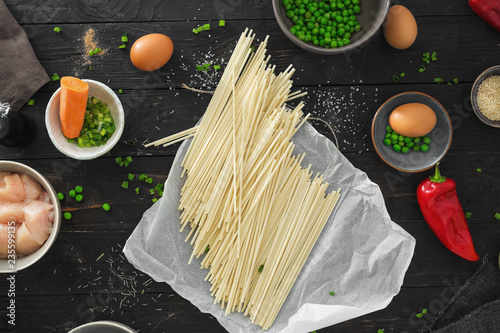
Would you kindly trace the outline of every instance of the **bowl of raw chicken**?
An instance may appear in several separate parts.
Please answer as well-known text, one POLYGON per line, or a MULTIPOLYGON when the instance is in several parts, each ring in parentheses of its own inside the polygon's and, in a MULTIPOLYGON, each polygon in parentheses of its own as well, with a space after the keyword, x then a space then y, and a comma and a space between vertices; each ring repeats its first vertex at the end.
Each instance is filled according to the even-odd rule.
POLYGON ((21 163, 9 161, 0 161, 0 273, 14 272, 27 268, 44 256, 56 240, 61 225, 61 209, 56 193, 50 183, 37 171, 21 163))

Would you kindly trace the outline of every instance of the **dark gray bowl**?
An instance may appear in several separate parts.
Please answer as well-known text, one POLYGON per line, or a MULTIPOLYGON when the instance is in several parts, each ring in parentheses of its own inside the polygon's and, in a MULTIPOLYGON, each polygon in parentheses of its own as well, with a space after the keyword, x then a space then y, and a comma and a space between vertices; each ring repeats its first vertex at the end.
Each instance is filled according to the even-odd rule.
POLYGON ((314 53, 330 55, 344 53, 352 50, 360 46, 374 36, 383 23, 387 14, 390 4, 390 0, 360 0, 361 12, 358 16, 358 20, 362 27, 361 31, 353 34, 351 40, 350 44, 339 48, 331 49, 327 49, 323 47, 317 46, 309 42, 302 41, 297 37, 291 33, 289 29, 295 24, 286 16, 286 11, 280 0, 273 0, 273 8, 276 19, 281 29, 290 40, 301 48, 314 53))
POLYGON ((372 137, 373 143, 378 154, 383 161, 395 169, 406 172, 414 173, 424 171, 430 169, 444 157, 448 151, 450 147, 452 139, 452 127, 450 118, 444 107, 435 99, 428 95, 418 92, 405 92, 392 97, 380 106, 374 117, 372 124, 372 137), (437 119, 436 127, 427 135, 431 140, 428 151, 424 153, 420 151, 416 152, 412 150, 406 154, 394 151, 391 146, 387 146, 382 143, 386 133, 386 128, 389 123, 389 117, 393 110, 399 106, 408 103, 421 103, 427 105, 435 112, 437 119))
POLYGON ((475 81, 471 90, 471 103, 474 111, 477 117, 484 123, 490 126, 495 127, 500 127, 500 121, 491 120, 485 116, 483 114, 480 110, 478 104, 477 99, 477 95, 479 87, 484 80, 489 77, 496 75, 500 75, 500 65, 496 65, 487 69, 479 75, 475 81))

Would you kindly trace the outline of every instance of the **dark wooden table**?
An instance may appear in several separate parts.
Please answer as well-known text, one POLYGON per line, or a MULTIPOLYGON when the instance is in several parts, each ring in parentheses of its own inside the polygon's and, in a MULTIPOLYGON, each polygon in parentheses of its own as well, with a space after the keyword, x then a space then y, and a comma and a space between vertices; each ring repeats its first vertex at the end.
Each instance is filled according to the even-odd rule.
MULTIPOLYGON (((320 331, 331 332, 417 332, 430 322, 456 290, 476 269, 477 264, 465 261, 447 251, 426 225, 418 207, 415 192, 418 183, 431 172, 411 174, 397 172, 382 162, 375 152, 370 135, 371 120, 379 105, 394 94, 406 91, 420 91, 432 95, 447 108, 453 123, 453 144, 442 164, 442 173, 457 181, 459 196, 465 210, 473 213, 469 225, 478 253, 495 261, 500 250, 500 223, 493 216, 500 208, 500 172, 497 167, 500 157, 500 137, 497 129, 482 124, 471 111, 469 95, 473 81, 486 68, 500 63, 500 35, 475 15, 464 0, 402 1, 416 16, 419 32, 415 45, 404 51, 393 50, 379 34, 363 47, 347 55, 323 56, 307 53, 290 42, 281 31, 275 21, 270 0, 170 0, 126 1, 6 0, 7 6, 26 32, 42 65, 49 74, 70 75, 102 81, 116 91, 124 90, 120 97, 126 111, 126 126, 120 143, 106 156, 90 161, 75 161, 60 154, 50 142, 44 123, 45 106, 60 83, 51 81, 35 94, 36 103, 21 110, 35 119, 38 126, 37 141, 24 149, 0 148, 0 158, 23 162, 44 174, 58 191, 66 193, 77 185, 83 185, 85 198, 81 203, 66 199, 62 204, 63 211, 72 211, 73 219, 63 223, 56 243, 42 260, 16 275, 16 327, 6 324, 7 284, 5 274, 0 275, 0 332, 65 332, 78 325, 95 320, 112 320, 124 323, 142 332, 220 332, 224 329, 208 314, 201 313, 164 283, 157 283, 133 268, 122 255, 122 247, 148 207, 152 204, 147 184, 135 181, 127 191, 119 186, 129 173, 150 175, 156 183, 165 181, 178 145, 166 148, 144 148, 140 143, 165 136, 193 126, 202 115, 209 101, 209 95, 190 92, 180 87, 183 82, 195 88, 214 89, 221 73, 199 73, 195 66, 208 62, 224 65, 228 60, 236 40, 245 27, 253 28, 260 39, 270 34, 269 52, 280 71, 292 63, 296 69, 295 86, 310 93, 305 99, 307 111, 331 124, 338 136, 341 150, 348 159, 381 187, 391 218, 417 239, 416 251, 400 292, 386 309, 320 331), (140 36, 154 32, 169 34, 175 45, 174 56, 163 69, 149 73, 136 70, 129 60, 129 49, 119 50, 121 34, 128 33, 130 46, 140 36), (94 40, 106 53, 88 60, 84 55, 84 37, 90 28, 95 32, 94 40), (422 52, 437 51, 438 58, 422 75, 416 72, 422 52), (127 168, 119 168, 114 159, 118 156, 133 156, 133 163, 127 168), (196 35, 191 30, 209 21, 213 30, 196 35), (457 77, 461 83, 452 85, 432 83, 436 76, 447 81, 457 77), (403 72, 407 75, 398 83, 392 83, 391 76, 403 72), (429 313, 421 319, 414 317, 425 306, 429 313), (109 213, 100 208, 105 201, 113 207, 109 213), (139 143, 132 148, 124 143, 131 138, 139 143), (219 19, 226 19, 226 28, 216 27, 219 19), (55 26, 62 27, 60 35, 52 31, 55 26), (133 189, 138 186, 142 190, 137 196, 133 189)), ((332 138, 326 126, 313 122, 319 131, 332 138)))

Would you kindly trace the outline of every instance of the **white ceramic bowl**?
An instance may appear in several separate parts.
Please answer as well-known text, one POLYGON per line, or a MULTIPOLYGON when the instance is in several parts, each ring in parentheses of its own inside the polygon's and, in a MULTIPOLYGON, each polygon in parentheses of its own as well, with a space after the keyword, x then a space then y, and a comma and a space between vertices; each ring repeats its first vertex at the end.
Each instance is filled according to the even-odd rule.
POLYGON ((0 172, 24 173, 28 175, 38 182, 49 195, 53 206, 54 214, 53 228, 51 233, 48 238, 42 246, 42 247, 32 254, 22 257, 16 259, 13 269, 10 265, 12 263, 7 259, 0 259, 0 273, 6 273, 18 271, 27 268, 36 262, 45 255, 56 240, 61 224, 61 211, 60 204, 55 191, 49 182, 38 172, 30 167, 17 162, 1 160, 0 163, 0 172))
POLYGON ((82 325, 70 331, 69 333, 136 333, 136 331, 125 325, 117 322, 109 321, 96 321, 98 322, 93 322, 82 325))
POLYGON ((100 82, 88 79, 83 80, 89 84, 89 97, 93 96, 102 101, 107 103, 115 124, 116 130, 110 138, 105 144, 98 147, 79 147, 74 143, 69 143, 67 138, 62 133, 59 114, 60 88, 53 94, 47 106, 46 110, 45 121, 48 133, 51 140, 55 147, 62 153, 69 157, 80 160, 87 160, 94 159, 110 151, 120 139, 124 128, 124 113, 122 105, 119 99, 112 89, 100 82))

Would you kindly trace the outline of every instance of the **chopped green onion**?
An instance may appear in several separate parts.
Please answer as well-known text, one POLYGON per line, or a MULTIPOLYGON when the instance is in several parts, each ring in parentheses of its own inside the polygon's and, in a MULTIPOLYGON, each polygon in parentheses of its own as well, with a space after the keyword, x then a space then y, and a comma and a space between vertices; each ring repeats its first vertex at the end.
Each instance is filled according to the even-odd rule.
POLYGON ((225 27, 225 20, 219 20, 219 26, 221 27, 225 27))
POLYGON ((54 73, 51 78, 53 80, 51 81, 56 81, 60 80, 60 78, 58 74, 56 73, 54 73))
POLYGON ((419 313, 417 314, 416 315, 417 318, 422 318, 423 316, 423 314, 421 313, 419 313))
POLYGON ((258 267, 258 272, 261 273, 263 271, 264 265, 260 265, 259 269, 258 267))
POLYGON ((425 308, 423 308, 421 313, 424 314, 428 313, 427 312, 427 309, 425 308))
POLYGON ((437 61, 437 53, 436 52, 432 52, 431 59, 433 61, 437 61))
POLYGON ((118 90, 119 94, 122 94, 123 90, 121 89, 118 90))
POLYGON ((130 162, 134 161, 133 160, 131 156, 127 156, 126 159, 126 161, 130 163, 130 162))
POLYGON ((476 171, 476 172, 481 173, 482 171, 482 169, 481 168, 477 168, 476 171))
POLYGON ((76 195, 76 191, 74 190, 70 190, 68 194, 69 194, 70 197, 74 198, 76 195))
POLYGON ((142 174, 139 176, 139 180, 142 181, 144 181, 148 179, 148 176, 144 174, 142 174))
POLYGON ((454 84, 451 82, 447 82, 448 85, 452 86, 454 84))
POLYGON ((219 65, 215 65, 213 66, 214 70, 220 70, 221 68, 221 66, 219 65))
POLYGON ((92 66, 90 64, 89 66, 89 70, 92 70, 92 66))
POLYGON ((383 333, 385 332, 381 329, 378 329, 377 333, 383 333))
POLYGON ((209 252, 209 246, 207 246, 204 252, 207 253, 209 252))
POLYGON ((193 28, 192 32, 196 34, 200 33, 199 32, 196 28, 193 28))
POLYGON ((465 212, 465 217, 468 219, 472 217, 472 213, 470 212, 465 212))
POLYGON ((128 174, 128 178, 130 181, 134 180, 135 176, 133 174, 129 173, 128 174))
POLYGON ((208 23, 203 25, 203 30, 205 31, 209 31, 210 29, 210 24, 208 23))
POLYGON ((439 84, 443 83, 444 82, 442 78, 434 78, 434 82, 438 83, 439 84))
POLYGON ((127 33, 126 33, 122 35, 121 40, 121 41, 125 43, 126 42, 128 42, 128 38, 127 33))
POLYGON ((27 105, 32 106, 34 106, 35 102, 35 99, 30 99, 27 103, 27 105))
POLYGON ((83 195, 79 194, 77 196, 76 194, 75 200, 79 202, 83 200, 83 195))
POLYGON ((400 75, 401 78, 405 76, 405 74, 403 71, 400 75))
POLYGON ((147 183, 152 184, 153 182, 153 178, 149 177, 148 177, 146 181, 147 183))
POLYGON ((110 209, 110 205, 106 203, 105 202, 102 206, 103 210, 105 211, 109 211, 110 209))
POLYGON ((61 32, 61 28, 56 26, 55 28, 54 26, 54 32, 59 33, 61 32))
POLYGON ((336 295, 335 294, 335 292, 331 291, 328 293, 332 296, 336 295))
POLYGON ((154 195, 155 191, 154 189, 150 189, 149 192, 150 190, 150 195, 154 195))
POLYGON ((494 217, 498 220, 500 220, 500 213, 496 212, 498 213, 495 213, 494 217))
POLYGON ((126 143, 127 145, 132 147, 135 146, 136 142, 133 140, 127 140, 126 143))
POLYGON ((122 188, 127 189, 128 189, 129 184, 128 181, 123 181, 121 185, 122 188))
POLYGON ((63 215, 63 216, 66 220, 70 220, 72 218, 72 214, 69 212, 65 212, 63 215))
POLYGON ((124 49, 127 47, 125 46, 127 45, 123 44, 117 47, 120 49, 124 49))
POLYGON ((57 194, 58 200, 63 200, 64 198, 64 194, 60 192, 58 193, 57 194))
POLYGON ((135 191, 137 195, 139 194, 139 190, 140 190, 138 186, 136 189, 135 187, 135 191))
POLYGON ((78 186, 75 187, 76 194, 77 193, 82 193, 83 191, 83 187, 78 185, 78 186))
POLYGON ((399 81, 399 77, 395 75, 394 76, 393 74, 392 79, 394 82, 398 82, 399 81))
POLYGON ((250 46, 250 49, 253 51, 251 52, 255 52, 255 47, 254 46, 250 46))
POLYGON ((454 84, 458 84, 459 83, 458 78, 454 78, 453 81, 454 84))
POLYGON ((421 65, 417 67, 417 71, 420 73, 424 72, 426 69, 427 68, 423 65, 421 65))
POLYGON ((157 198, 153 198, 152 201, 154 203, 155 203, 159 200, 157 198))

